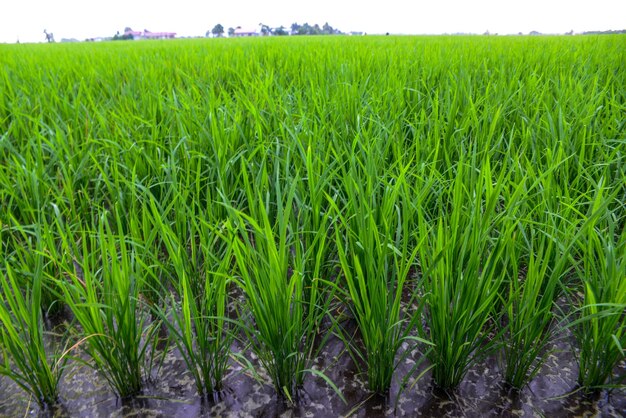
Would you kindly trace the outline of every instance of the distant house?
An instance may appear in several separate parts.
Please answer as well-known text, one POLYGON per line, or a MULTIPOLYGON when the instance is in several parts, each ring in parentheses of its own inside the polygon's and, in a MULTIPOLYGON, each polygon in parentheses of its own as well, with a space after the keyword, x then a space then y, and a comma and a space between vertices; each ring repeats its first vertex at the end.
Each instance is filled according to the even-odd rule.
POLYGON ((169 32, 152 32, 146 29, 145 28, 143 32, 139 31, 134 31, 129 28, 127 28, 124 33, 127 37, 128 35, 132 36, 134 40, 151 39, 174 39, 177 33, 169 32))
POLYGON ((249 28, 243 28, 239 26, 239 27, 235 28, 235 29, 232 35, 234 37, 243 37, 260 36, 260 33, 258 29, 254 28, 255 29, 249 28))

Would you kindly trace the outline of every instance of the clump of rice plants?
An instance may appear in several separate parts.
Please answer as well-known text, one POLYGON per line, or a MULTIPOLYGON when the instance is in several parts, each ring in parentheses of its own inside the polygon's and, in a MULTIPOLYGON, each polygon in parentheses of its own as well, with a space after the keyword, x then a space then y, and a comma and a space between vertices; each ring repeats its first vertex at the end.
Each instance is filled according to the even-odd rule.
MULTIPOLYGON (((327 315, 332 295, 325 295, 321 277, 305 277, 307 264, 306 257, 313 257, 321 262, 320 257, 303 248, 296 229, 297 221, 294 215, 294 198, 299 179, 295 176, 290 178, 290 184, 284 187, 280 177, 285 171, 279 157, 275 162, 274 171, 269 174, 267 166, 262 161, 256 176, 250 177, 246 161, 242 160, 242 183, 245 189, 248 205, 246 210, 238 210, 228 204, 233 254, 237 264, 239 277, 232 280, 244 291, 246 300, 245 309, 250 313, 249 318, 243 311, 239 324, 261 364, 269 375, 278 394, 292 402, 296 401, 298 391, 303 385, 305 374, 313 374, 322 378, 336 390, 334 384, 320 371, 310 366, 324 343, 316 340, 323 317, 327 315)), ((326 231, 316 231, 322 235, 326 231)))
MULTIPOLYGON (((0 359, 0 375, 7 376, 34 398, 42 409, 53 407, 59 400, 59 385, 68 359, 67 352, 61 353, 59 349, 51 349, 45 340, 45 333, 42 309, 42 292, 44 277, 44 256, 39 245, 35 256, 36 262, 27 280, 20 280, 14 266, 1 254, 2 266, 0 270, 0 359)), ((18 266, 20 270, 27 269, 31 266, 18 266)))
POLYGON ((510 228, 498 232, 494 231, 502 215, 496 211, 507 179, 504 169, 494 182, 488 162, 483 163, 480 172, 473 172, 465 162, 458 162, 456 175, 434 219, 429 221, 423 211, 419 211, 419 234, 425 240, 420 250, 420 266, 424 274, 425 326, 421 330, 422 335, 434 344, 428 355, 433 367, 432 372, 435 384, 444 389, 458 386, 469 368, 479 359, 495 347, 495 340, 488 335, 500 313, 493 310, 499 289, 506 275, 499 265, 511 233, 510 228))
MULTIPOLYGON (((344 197, 343 206, 334 205, 342 226, 336 230, 335 242, 341 267, 342 277, 335 285, 352 313, 357 325, 363 349, 359 347, 359 342, 352 342, 348 336, 343 337, 359 361, 365 362, 369 390, 382 393, 389 390, 396 367, 403 360, 403 356, 397 357, 401 346, 407 342, 424 341, 411 333, 422 316, 419 308, 409 312, 402 307, 403 297, 408 290, 406 284, 416 260, 418 247, 410 248, 412 234, 409 226, 412 221, 412 209, 419 204, 420 195, 410 196, 406 175, 407 166, 397 167, 380 176, 376 152, 364 144, 358 144, 364 153, 354 153, 346 166, 341 169, 344 197), (415 206, 412 200, 413 196, 418 201, 415 206)), ((409 296, 409 307, 415 299, 409 296)))
POLYGON ((210 213, 202 214, 198 207, 187 207, 183 201, 176 205, 175 216, 188 224, 183 237, 169 225, 161 209, 152 201, 152 209, 155 229, 159 231, 166 247, 168 256, 165 262, 172 265, 175 275, 172 281, 175 290, 164 307, 153 306, 158 315, 167 326, 174 343, 179 350, 195 382, 198 394, 203 397, 216 395, 223 387, 224 376, 229 366, 230 347, 234 334, 230 329, 230 323, 226 317, 226 309, 229 298, 227 291, 232 260, 231 250, 216 229, 220 225, 212 225, 210 213))
POLYGON ((601 183, 594 199, 590 219, 585 225, 579 241, 578 251, 581 258, 578 273, 582 283, 584 297, 576 313, 580 316, 571 325, 578 344, 578 384, 587 391, 593 391, 606 387, 611 387, 626 383, 626 376, 616 376, 613 369, 626 357, 626 228, 622 225, 620 231, 615 214, 606 209, 605 202, 606 197, 601 183), (598 212, 604 216, 597 217, 598 212))
POLYGON ((62 260, 66 270, 61 286, 65 300, 80 328, 79 333, 85 339, 81 346, 90 359, 89 365, 99 371, 117 395, 123 398, 138 394, 141 390, 144 382, 151 372, 152 349, 156 344, 159 321, 150 321, 149 311, 140 300, 145 278, 150 273, 143 262, 136 257, 132 242, 114 229, 121 230, 121 214, 116 210, 113 214, 115 229, 111 225, 107 211, 101 215, 96 230, 85 229, 72 232, 59 227, 64 250, 72 260, 62 260))
POLYGON ((529 237, 522 237, 519 233, 514 233, 507 249, 508 253, 507 259, 510 273, 505 311, 506 331, 503 335, 504 379, 513 388, 520 389, 536 376, 549 353, 548 346, 551 341, 551 327, 555 324, 554 302, 559 293, 562 278, 568 259, 558 247, 557 243, 544 232, 539 230, 531 230, 529 237), (527 252, 516 247, 528 245, 527 258, 521 258, 527 252))
POLYGON ((516 190, 524 192, 518 207, 510 208, 504 223, 513 223, 511 235, 502 262, 502 268, 506 269, 509 275, 504 291, 502 347, 504 359, 504 381, 513 388, 520 390, 539 373, 545 360, 550 353, 549 346, 553 339, 559 307, 555 305, 565 286, 565 279, 575 263, 571 258, 572 248, 575 242, 578 216, 574 202, 570 201, 567 191, 563 190, 554 177, 561 164, 554 164, 540 176, 531 178, 527 177, 518 183, 516 190))

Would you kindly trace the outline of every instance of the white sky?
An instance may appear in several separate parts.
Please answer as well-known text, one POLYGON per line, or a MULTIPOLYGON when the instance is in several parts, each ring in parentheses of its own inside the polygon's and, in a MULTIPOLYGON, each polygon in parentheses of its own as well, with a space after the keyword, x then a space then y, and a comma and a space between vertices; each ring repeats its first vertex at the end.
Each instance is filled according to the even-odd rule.
POLYGON ((55 39, 74 38, 81 39, 102 36, 111 36, 128 26, 136 30, 143 30, 177 32, 178 36, 202 36, 216 24, 221 23, 225 29, 232 26, 255 27, 261 22, 272 27, 283 25, 288 28, 293 22, 323 25, 327 20, 330 25, 343 31, 364 31, 371 34, 378 33, 430 34, 463 32, 472 33, 527 33, 534 30, 544 33, 562 33, 572 30, 579 32, 590 30, 626 29, 626 0, 353 0, 322 0, 312 1, 290 0, 97 0, 1 0, 0 11, 0 42, 41 42, 45 40, 43 29, 54 33, 55 39))

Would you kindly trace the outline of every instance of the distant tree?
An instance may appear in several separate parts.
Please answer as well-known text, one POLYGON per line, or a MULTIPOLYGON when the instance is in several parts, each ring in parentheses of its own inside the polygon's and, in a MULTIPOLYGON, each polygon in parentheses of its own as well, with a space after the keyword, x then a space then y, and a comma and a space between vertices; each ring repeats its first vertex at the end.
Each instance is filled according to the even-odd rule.
POLYGON ((124 34, 120 34, 119 30, 113 37, 112 40, 133 40, 134 38, 131 32, 133 31, 125 31, 125 33, 124 34))
POLYGON ((307 23, 305 23, 299 28, 298 33, 300 35, 310 35, 312 32, 312 27, 307 23))
POLYGON ((222 25, 218 23, 214 27, 211 31, 212 34, 217 37, 222 37, 222 36, 224 33, 224 29, 222 25))
POLYGON ((285 29, 285 27, 281 25, 280 27, 276 28, 273 29, 273 34, 279 36, 283 36, 288 35, 288 33, 285 29))
POLYGON ((267 25, 262 23, 258 23, 261 28, 261 33, 264 37, 265 36, 271 35, 272 31, 270 27, 267 25))
POLYGON ((339 30, 334 28, 326 22, 321 28, 318 24, 311 25, 307 23, 301 25, 297 23, 293 23, 291 26, 291 35, 326 35, 339 34, 343 33, 339 30))
POLYGON ((231 27, 229 27, 228 30, 228 36, 231 37, 233 36, 235 32, 235 28, 231 27))

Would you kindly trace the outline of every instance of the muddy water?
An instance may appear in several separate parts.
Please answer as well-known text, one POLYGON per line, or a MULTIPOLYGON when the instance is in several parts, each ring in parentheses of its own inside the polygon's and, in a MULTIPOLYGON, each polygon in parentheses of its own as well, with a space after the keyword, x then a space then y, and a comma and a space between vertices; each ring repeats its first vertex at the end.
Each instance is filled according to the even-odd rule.
MULTIPOLYGON (((626 391, 602 392, 594 397, 587 397, 575 390, 577 368, 568 343, 561 341, 540 374, 520 393, 511 392, 504 387, 497 361, 493 357, 473 367, 457 390, 447 393, 434 389, 429 373, 398 396, 399 382, 395 381, 388 396, 371 395, 366 388, 365 377, 359 374, 351 358, 343 353, 341 341, 331 340, 315 363, 315 368, 322 370, 339 386, 346 399, 345 404, 322 379, 312 376, 307 378, 296 407, 291 406, 276 397, 272 385, 259 383, 242 371, 235 361, 225 383, 226 388, 217 399, 201 400, 196 394, 194 385, 179 354, 174 349, 169 352, 160 374, 146 384, 144 392, 131 400, 120 401, 108 388, 97 372, 83 366, 73 366, 65 375, 61 385, 62 407, 55 411, 43 414, 19 388, 5 378, 0 379, 0 416, 12 417, 34 415, 85 417, 137 416, 144 417, 214 417, 221 416, 244 417, 334 417, 345 416, 368 417, 409 416, 440 417, 505 417, 536 416, 556 417, 589 416, 618 417, 626 416, 626 391)), ((422 354, 414 350, 397 370, 396 376, 405 376, 422 354)), ((626 374, 626 364, 621 364, 617 372, 626 374)), ((422 363, 417 373, 428 365, 422 363)), ((410 387, 415 380, 409 380, 410 387)))

